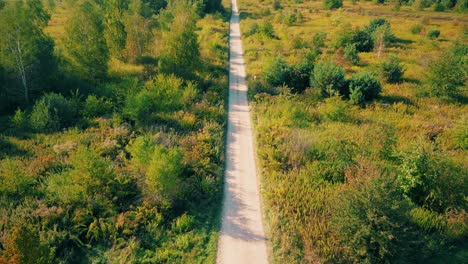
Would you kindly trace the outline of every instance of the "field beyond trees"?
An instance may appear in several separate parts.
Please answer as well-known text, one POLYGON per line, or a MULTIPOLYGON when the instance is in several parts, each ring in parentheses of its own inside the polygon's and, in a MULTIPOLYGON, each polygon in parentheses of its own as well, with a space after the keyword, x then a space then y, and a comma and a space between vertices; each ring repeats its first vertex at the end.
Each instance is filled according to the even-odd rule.
POLYGON ((225 104, 227 95, 228 25, 229 10, 224 8, 220 0, 185 1, 167 0, 86 0, 8 1, 0 0, 0 134, 0 263, 215 263, 224 162, 224 135, 226 120, 225 104))
POLYGON ((467 68, 468 59, 466 1, 306 1, 270 1, 240 0, 241 23, 253 116, 256 128, 257 153, 262 175, 262 194, 271 244, 272 260, 276 263, 463 263, 468 261, 467 241, 468 145, 467 68))

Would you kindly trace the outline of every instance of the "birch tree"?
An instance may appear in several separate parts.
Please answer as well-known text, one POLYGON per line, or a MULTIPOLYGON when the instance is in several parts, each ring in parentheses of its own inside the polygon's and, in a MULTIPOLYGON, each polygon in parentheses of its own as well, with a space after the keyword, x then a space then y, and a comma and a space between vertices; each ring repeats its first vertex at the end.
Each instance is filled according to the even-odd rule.
POLYGON ((0 12, 0 34, 2 37, 0 40, 0 63, 4 66, 6 74, 12 77, 15 81, 8 88, 8 94, 17 101, 22 101, 28 104, 33 96, 39 90, 47 89, 49 85, 56 68, 56 63, 53 53, 54 44, 52 39, 43 33, 43 29, 47 24, 50 17, 44 10, 39 0, 33 0, 29 1, 24 1, 10 2, 0 12))
POLYGON ((102 14, 99 10, 97 6, 89 1, 85 1, 77 6, 72 15, 67 22, 65 30, 66 34, 65 41, 66 53, 70 60, 71 66, 71 73, 75 74, 82 79, 95 83, 98 83, 107 77, 109 56, 109 50, 104 37, 104 27, 102 14))

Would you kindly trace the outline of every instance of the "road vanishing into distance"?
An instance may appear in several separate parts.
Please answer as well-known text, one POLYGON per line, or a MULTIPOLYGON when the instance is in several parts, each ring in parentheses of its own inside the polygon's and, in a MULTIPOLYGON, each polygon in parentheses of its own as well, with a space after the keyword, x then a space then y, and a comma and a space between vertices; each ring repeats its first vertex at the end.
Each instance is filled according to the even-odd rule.
POLYGON ((267 254, 266 239, 263 226, 254 152, 252 130, 247 94, 245 67, 239 22, 239 13, 236 0, 232 0, 232 14, 230 22, 230 59, 229 82, 229 108, 226 155, 226 164, 224 193, 221 229, 218 242, 217 263, 233 263, 237 264, 250 263, 259 264, 268 263, 267 254))

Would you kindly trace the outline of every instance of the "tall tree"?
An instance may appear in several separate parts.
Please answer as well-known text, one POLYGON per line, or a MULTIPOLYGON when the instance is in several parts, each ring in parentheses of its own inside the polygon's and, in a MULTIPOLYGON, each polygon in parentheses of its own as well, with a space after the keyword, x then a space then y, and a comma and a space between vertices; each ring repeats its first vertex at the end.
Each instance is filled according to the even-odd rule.
POLYGON ((0 40, 0 62, 3 66, 7 75, 13 80, 13 83, 9 84, 7 93, 14 103, 19 103, 24 102, 28 104, 33 96, 43 90, 48 88, 56 69, 56 61, 53 54, 54 44, 53 40, 43 33, 43 29, 47 24, 50 17, 44 10, 40 0, 32 0, 28 1, 23 1, 9 2, 0 12, 0 34, 2 37, 0 40))
POLYGON ((77 75, 84 80, 90 81, 96 83, 107 77, 108 70, 109 52, 104 36, 104 29, 103 18, 96 5, 89 1, 85 1, 78 5, 74 11, 72 16, 67 22, 65 30, 66 32, 65 42, 66 52, 70 59, 71 69, 72 73, 77 75))
POLYGON ((128 8, 129 0, 109 0, 104 2, 104 8, 105 34, 107 44, 109 48, 110 54, 113 56, 120 57, 122 52, 125 48, 127 34, 125 28, 123 16, 125 12, 128 8))
POLYGON ((128 8, 128 12, 126 13, 124 18, 126 35, 126 47, 124 52, 126 57, 129 62, 134 62, 143 55, 149 36, 149 21, 144 18, 141 14, 143 9, 142 0, 131 0, 128 8))
POLYGON ((196 33, 196 16, 194 7, 190 1, 172 1, 165 12, 169 12, 170 23, 169 30, 163 32, 162 37, 163 48, 160 55, 159 67, 162 72, 175 75, 186 79, 193 79, 196 70, 200 65, 201 60, 199 50, 198 37, 196 33))

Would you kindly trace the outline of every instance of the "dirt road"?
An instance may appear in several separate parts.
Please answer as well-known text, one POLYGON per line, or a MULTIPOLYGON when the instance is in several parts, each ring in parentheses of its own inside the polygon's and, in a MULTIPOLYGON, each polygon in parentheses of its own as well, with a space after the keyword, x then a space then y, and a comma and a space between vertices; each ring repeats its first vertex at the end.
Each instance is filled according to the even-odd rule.
POLYGON ((236 0, 232 0, 232 15, 230 23, 230 53, 229 98, 229 111, 225 181, 221 232, 219 236, 218 245, 217 263, 233 263, 237 264, 250 263, 256 264, 267 263, 267 257, 266 240, 263 228, 254 154, 252 135, 252 130, 247 97, 247 87, 242 45, 240 37, 239 16, 236 0))

